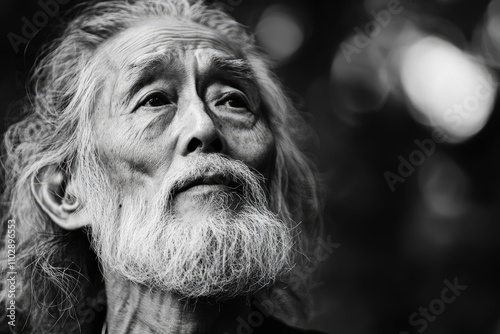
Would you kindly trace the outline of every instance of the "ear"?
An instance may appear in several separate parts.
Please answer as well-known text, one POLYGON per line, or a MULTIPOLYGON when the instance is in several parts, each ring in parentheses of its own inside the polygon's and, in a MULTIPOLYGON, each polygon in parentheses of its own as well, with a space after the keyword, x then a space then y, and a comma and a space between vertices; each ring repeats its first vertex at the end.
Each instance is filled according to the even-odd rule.
POLYGON ((71 181, 67 179, 64 172, 58 167, 54 165, 50 165, 40 170, 38 174, 34 175, 31 181, 31 190, 38 204, 45 213, 51 218, 54 223, 67 230, 74 230, 90 224, 90 220, 78 199, 71 193, 72 186, 71 181))

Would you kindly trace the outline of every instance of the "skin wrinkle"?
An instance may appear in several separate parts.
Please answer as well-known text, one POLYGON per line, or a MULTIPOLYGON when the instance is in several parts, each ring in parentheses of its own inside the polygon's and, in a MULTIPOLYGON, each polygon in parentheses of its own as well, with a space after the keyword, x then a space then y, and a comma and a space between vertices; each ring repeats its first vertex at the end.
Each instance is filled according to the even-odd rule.
POLYGON ((238 299, 227 304, 217 304, 214 309, 211 304, 201 304, 174 296, 173 298, 161 293, 153 293, 149 288, 128 282, 120 281, 113 276, 107 276, 108 292, 119 304, 111 304, 108 312, 123 317, 123 321, 115 323, 107 329, 109 333, 136 333, 141 334, 146 333, 222 333, 235 328, 233 323, 224 321, 217 318, 222 314, 227 314, 230 319, 235 319, 239 316, 245 316, 251 311, 248 303, 238 299), (170 326, 159 332, 160 324, 165 319, 170 319, 170 326), (144 298, 144 296, 151 296, 151 298, 144 298), (130 305, 131 301, 137 304, 130 305), (125 295, 128 298, 120 298, 125 295), (125 314, 119 314, 125 311, 125 314))
MULTIPOLYGON (((167 41, 164 46, 171 46, 175 49, 179 49, 183 51, 208 48, 209 49, 224 50, 242 59, 244 58, 239 49, 234 47, 229 39, 204 25, 193 22, 181 21, 172 18, 168 19, 152 19, 147 21, 147 24, 143 21, 134 26, 134 35, 130 34, 132 38, 139 38, 143 40, 145 45, 150 45, 157 38, 163 38, 167 41), (168 27, 168 30, 163 28, 168 27)), ((118 40, 122 34, 127 33, 127 30, 113 38, 110 42, 118 40)), ((133 48, 125 51, 134 51, 133 48)))
POLYGON ((141 131, 140 136, 147 140, 151 140, 159 136, 168 125, 172 122, 175 113, 168 113, 166 114, 161 114, 156 117, 149 122, 145 128, 141 131))

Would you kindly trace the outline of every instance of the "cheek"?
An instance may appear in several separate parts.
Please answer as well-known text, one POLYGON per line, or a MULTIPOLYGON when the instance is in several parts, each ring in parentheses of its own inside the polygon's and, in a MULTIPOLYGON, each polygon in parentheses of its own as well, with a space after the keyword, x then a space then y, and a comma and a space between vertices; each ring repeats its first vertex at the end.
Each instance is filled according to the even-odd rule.
POLYGON ((275 158, 275 140, 273 135, 267 126, 262 121, 258 121, 252 129, 230 128, 227 132, 226 137, 228 148, 228 154, 232 157, 242 161, 248 165, 256 169, 267 177, 272 169, 275 158))
POLYGON ((99 155, 114 183, 125 189, 131 188, 136 189, 143 187, 148 183, 158 167, 158 163, 160 154, 159 149, 154 140, 145 140, 144 136, 150 132, 143 130, 148 126, 139 122, 132 122, 125 117, 103 120, 98 127, 98 143, 99 155))

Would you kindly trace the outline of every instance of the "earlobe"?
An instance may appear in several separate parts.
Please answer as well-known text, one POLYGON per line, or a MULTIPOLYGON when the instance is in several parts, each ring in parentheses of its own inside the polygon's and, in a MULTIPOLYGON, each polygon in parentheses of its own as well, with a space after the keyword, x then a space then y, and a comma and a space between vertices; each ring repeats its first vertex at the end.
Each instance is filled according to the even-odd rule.
POLYGON ((71 188, 71 181, 66 179, 63 171, 55 165, 51 165, 45 167, 32 177, 31 184, 31 191, 41 209, 51 218, 54 223, 67 230, 74 230, 89 224, 89 220, 78 199, 70 192, 71 188))

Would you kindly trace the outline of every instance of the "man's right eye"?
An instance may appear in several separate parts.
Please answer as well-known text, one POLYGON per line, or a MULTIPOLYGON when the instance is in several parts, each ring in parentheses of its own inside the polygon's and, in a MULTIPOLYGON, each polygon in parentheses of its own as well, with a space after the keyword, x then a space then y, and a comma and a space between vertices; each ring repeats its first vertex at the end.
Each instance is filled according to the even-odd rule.
POLYGON ((164 94, 157 92, 147 96, 139 105, 139 107, 150 107, 154 108, 155 107, 159 107, 171 104, 171 102, 168 97, 164 94))

